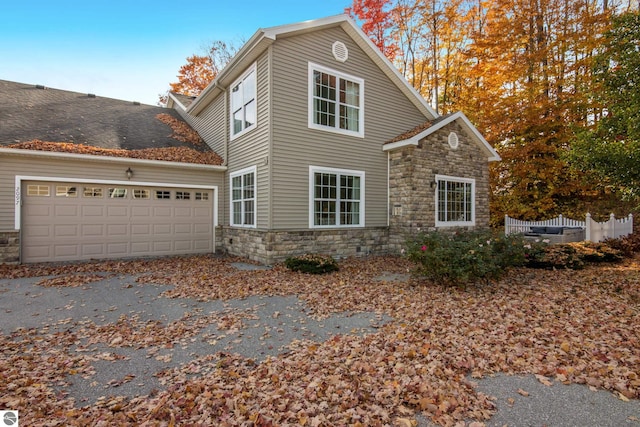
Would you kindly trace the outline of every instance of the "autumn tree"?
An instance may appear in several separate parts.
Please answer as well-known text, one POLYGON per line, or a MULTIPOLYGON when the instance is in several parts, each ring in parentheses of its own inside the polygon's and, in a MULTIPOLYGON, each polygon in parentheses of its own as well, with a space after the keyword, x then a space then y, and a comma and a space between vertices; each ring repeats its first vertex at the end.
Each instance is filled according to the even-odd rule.
MULTIPOLYGON (((187 58, 186 64, 182 65, 178 72, 178 82, 170 83, 170 90, 174 92, 189 96, 196 96, 200 94, 232 58, 238 49, 235 45, 222 41, 218 40, 213 42, 207 47, 205 55, 193 55, 187 58)), ((160 104, 165 104, 167 95, 165 94, 160 96, 160 104)))
POLYGON ((576 168, 595 175, 603 182, 607 183, 632 198, 640 198, 640 15, 637 11, 619 16, 614 18, 612 28, 607 32, 602 51, 596 57, 594 68, 594 98, 604 106, 602 117, 594 116, 595 125, 579 134, 571 149, 570 158, 576 168))
POLYGON ((393 40, 389 35, 388 30, 392 27, 393 23, 392 16, 389 7, 391 0, 354 0, 352 6, 345 9, 346 13, 362 22, 362 29, 386 57, 393 61, 397 52, 397 47, 393 40))
POLYGON ((501 155, 504 161, 492 165, 492 217, 499 219, 506 213, 524 219, 538 219, 559 214, 584 214, 584 206, 601 195, 585 184, 579 171, 570 168, 564 157, 574 138, 574 130, 586 126, 598 109, 591 98, 591 65, 600 45, 602 35, 609 25, 611 14, 626 6, 614 0, 417 0, 395 0, 389 5, 394 24, 387 30, 399 48, 393 61, 409 81, 442 114, 459 110, 464 111, 501 155))

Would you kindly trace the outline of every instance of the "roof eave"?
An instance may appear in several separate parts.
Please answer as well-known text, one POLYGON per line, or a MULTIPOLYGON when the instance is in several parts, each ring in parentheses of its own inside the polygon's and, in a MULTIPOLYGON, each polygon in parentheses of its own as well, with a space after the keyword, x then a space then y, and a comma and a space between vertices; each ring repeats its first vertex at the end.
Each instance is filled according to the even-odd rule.
POLYGON ((169 92, 168 95, 169 101, 168 99, 167 106, 169 108, 173 108, 173 106, 171 103, 171 101, 176 104, 177 104, 180 109, 184 111, 187 109, 178 98, 173 95, 173 93, 169 92))
POLYGON ((383 151, 394 151, 394 150, 409 146, 417 146, 419 143, 419 139, 415 138, 417 137, 413 137, 408 139, 385 144, 382 146, 383 151))
POLYGON ((227 166, 179 162, 131 158, 127 157, 117 157, 82 154, 51 151, 5 148, 0 148, 0 155, 6 155, 32 157, 89 161, 98 162, 132 164, 151 166, 159 166, 186 169, 195 169, 217 171, 223 172, 227 170, 227 166))

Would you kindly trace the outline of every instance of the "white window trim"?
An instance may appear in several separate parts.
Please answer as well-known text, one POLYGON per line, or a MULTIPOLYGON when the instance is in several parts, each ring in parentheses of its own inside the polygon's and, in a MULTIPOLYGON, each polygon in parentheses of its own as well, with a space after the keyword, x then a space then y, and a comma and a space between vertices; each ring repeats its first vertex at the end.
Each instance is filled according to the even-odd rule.
MULTIPOLYGON (((364 79, 347 74, 310 62, 308 64, 308 128, 319 130, 364 138, 365 134, 364 130, 365 126, 364 119, 364 105, 365 99, 364 95, 365 83, 364 79), (314 123, 314 87, 315 83, 313 75, 314 71, 318 71, 333 75, 339 78, 351 81, 360 84, 359 102, 360 102, 358 119, 359 127, 357 132, 339 128, 339 108, 336 112, 336 127, 322 125, 314 123)), ((339 87, 336 89, 339 91, 339 87)))
MULTIPOLYGON (((253 63, 244 73, 229 86, 229 130, 230 140, 233 140, 249 132, 257 127, 258 120, 257 101, 257 68, 256 63, 253 63), (238 84, 246 79, 253 71, 255 80, 253 98, 256 105, 256 119, 254 124, 250 126, 245 128, 239 132, 234 134, 234 129, 232 95, 231 90, 238 84)), ((243 107, 244 110, 244 104, 243 107)))
MULTIPOLYGON (((311 166, 310 164, 309 169, 309 228, 318 229, 354 228, 361 228, 365 227, 365 171, 341 169, 325 167, 311 166), (352 224, 340 225, 342 224, 330 225, 315 225, 314 219, 315 203, 315 173, 329 173, 333 174, 359 176, 360 178, 360 208, 359 210, 360 224, 356 225, 352 224)), ((340 212, 336 212, 338 220, 340 212)), ((336 207, 339 209, 339 202, 336 207)))
MULTIPOLYGON (((257 166, 252 166, 237 171, 230 174, 229 179, 229 199, 230 203, 229 207, 230 211, 229 212, 230 215, 229 222, 232 227, 247 228, 257 228, 257 166), (253 172, 254 176, 254 203, 253 224, 234 224, 233 197, 233 179, 236 177, 245 175, 253 172)), ((244 211, 242 215, 244 218, 244 211)))
POLYGON ((475 226, 476 221, 475 217, 476 195, 476 190, 475 179, 457 177, 445 175, 436 175, 435 179, 436 182, 434 196, 435 206, 435 227, 448 227, 471 226, 475 226), (471 185, 472 198, 471 203, 471 221, 439 221, 438 208, 439 203, 438 196, 438 181, 445 181, 465 183, 470 183, 471 185))

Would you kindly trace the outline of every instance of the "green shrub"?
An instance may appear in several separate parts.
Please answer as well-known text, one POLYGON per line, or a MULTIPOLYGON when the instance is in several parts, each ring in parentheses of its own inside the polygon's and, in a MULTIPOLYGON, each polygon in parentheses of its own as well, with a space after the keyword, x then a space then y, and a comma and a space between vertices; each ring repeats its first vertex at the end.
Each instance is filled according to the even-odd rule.
POLYGON ((290 257, 285 260, 285 265, 289 270, 312 274, 322 274, 337 271, 339 268, 337 263, 331 256, 315 254, 307 254, 303 255, 290 257))
POLYGON ((509 267, 526 265, 530 260, 537 259, 544 251, 545 243, 525 241, 522 235, 511 235, 507 236, 495 234, 489 230, 478 230, 476 231, 460 231, 450 234, 443 232, 421 233, 407 243, 407 255, 409 259, 417 264, 416 273, 428 279, 441 284, 463 286, 467 284, 482 281, 487 282, 501 277, 509 267))

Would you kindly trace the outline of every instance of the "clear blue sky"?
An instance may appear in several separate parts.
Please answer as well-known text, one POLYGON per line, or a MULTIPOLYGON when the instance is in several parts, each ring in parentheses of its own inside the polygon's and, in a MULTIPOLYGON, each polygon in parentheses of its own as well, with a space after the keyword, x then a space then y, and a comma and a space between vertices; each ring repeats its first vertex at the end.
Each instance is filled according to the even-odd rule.
POLYGON ((215 40, 230 41, 238 45, 247 40, 259 29, 340 14, 351 4, 351 0, 324 0, 317 2, 305 0, 247 0, 235 1, 205 0, 194 2, 155 0, 83 0, 15 0, 4 2, 0 10, 0 79, 32 84, 41 84, 48 87, 155 105, 159 95, 169 89, 169 83, 177 81, 177 72, 191 54, 204 54, 205 48, 215 40))

